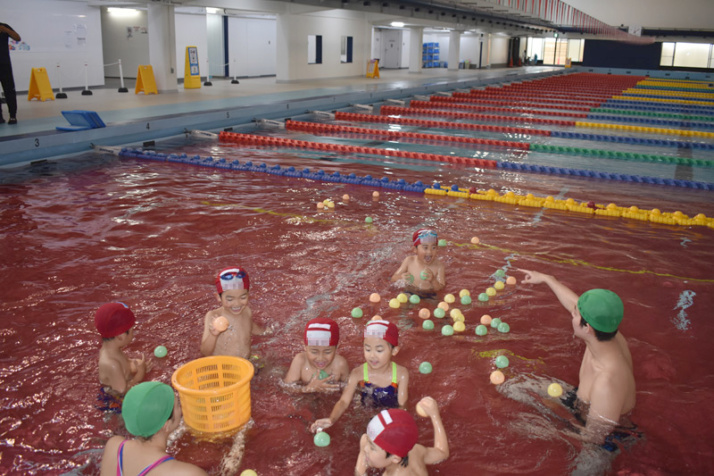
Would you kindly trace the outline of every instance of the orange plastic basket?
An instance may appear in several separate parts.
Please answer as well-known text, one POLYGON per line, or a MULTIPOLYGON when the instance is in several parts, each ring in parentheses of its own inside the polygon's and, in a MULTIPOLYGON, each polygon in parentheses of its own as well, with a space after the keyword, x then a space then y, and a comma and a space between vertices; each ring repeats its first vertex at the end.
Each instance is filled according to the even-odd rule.
POLYGON ((247 423, 251 416, 250 382, 254 374, 254 366, 247 359, 227 356, 211 356, 192 361, 177 369, 172 376, 172 384, 179 394, 184 420, 190 428, 199 432, 212 433, 227 432, 238 428, 247 423))

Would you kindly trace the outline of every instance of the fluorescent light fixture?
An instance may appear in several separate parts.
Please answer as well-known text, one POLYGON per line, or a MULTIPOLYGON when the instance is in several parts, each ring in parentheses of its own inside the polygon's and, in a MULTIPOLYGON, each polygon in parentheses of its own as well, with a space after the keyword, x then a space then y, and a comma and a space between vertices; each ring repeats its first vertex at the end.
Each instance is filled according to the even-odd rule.
POLYGON ((108 11, 112 16, 121 17, 132 17, 138 15, 139 11, 135 9, 126 8, 112 7, 108 7, 108 11))
POLYGON ((406 23, 400 22, 394 21, 396 22, 391 22, 390 26, 391 25, 393 27, 404 27, 406 23))

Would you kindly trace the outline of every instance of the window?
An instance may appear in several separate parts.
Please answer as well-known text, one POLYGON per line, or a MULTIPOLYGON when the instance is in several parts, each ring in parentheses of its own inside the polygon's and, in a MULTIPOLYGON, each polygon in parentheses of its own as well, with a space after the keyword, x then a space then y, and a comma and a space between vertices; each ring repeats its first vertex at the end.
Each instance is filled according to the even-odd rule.
POLYGON ((693 68, 714 68, 714 45, 703 43, 667 42, 662 42, 660 65, 670 67, 693 68))
POLYGON ((308 35, 308 64, 322 64, 322 35, 308 35))
POLYGON ((342 36, 341 39, 341 58, 340 56, 341 63, 352 63, 353 36, 342 36))

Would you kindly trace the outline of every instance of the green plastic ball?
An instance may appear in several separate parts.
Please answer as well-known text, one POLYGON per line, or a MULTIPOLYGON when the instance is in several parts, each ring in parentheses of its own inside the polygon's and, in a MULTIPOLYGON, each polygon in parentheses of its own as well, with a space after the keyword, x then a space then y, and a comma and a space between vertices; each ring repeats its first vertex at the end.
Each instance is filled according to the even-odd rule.
POLYGON ((162 345, 160 345, 156 347, 154 351, 154 355, 158 358, 163 358, 167 356, 167 352, 168 352, 166 347, 162 345))
POLYGON ((441 331, 443 336, 451 336, 454 334, 454 330, 452 326, 450 325, 445 325, 442 329, 441 331))
POLYGON ((434 329, 434 325, 433 321, 429 320, 425 320, 422 325, 423 329, 428 330, 432 330, 434 329))
POLYGON ((502 369, 505 368, 509 366, 509 359, 505 356, 502 355, 495 358, 495 364, 498 368, 502 369))
POLYGON ((352 318, 359 318, 363 317, 363 311, 358 306, 351 311, 352 318))
POLYGON ((427 280, 428 278, 428 273, 425 271, 421 271, 420 276, 421 279, 423 280, 427 280))
POLYGON ((443 247, 447 246, 447 240, 443 239, 439 239, 438 241, 438 245, 439 247, 443 247))
POLYGON ((491 322, 491 327, 497 329, 498 327, 502 322, 500 318, 493 318, 491 322))
POLYGON ((484 325, 478 325, 475 331, 476 335, 480 336, 484 336, 487 335, 488 331, 486 326, 484 325))
POLYGON ((422 362, 419 366, 419 372, 423 374, 429 374, 433 371, 432 365, 431 363, 424 361, 426 362, 422 362))
POLYGON ((323 431, 319 431, 314 437, 314 444, 319 447, 325 447, 329 445, 331 440, 330 435, 323 431))
POLYGON ((371 224, 372 222, 373 224, 373 220, 372 217, 369 217, 369 216, 365 218, 365 223, 371 224))
POLYGON ((469 296, 466 295, 461 297, 461 304, 464 305, 468 305, 472 303, 472 300, 470 296, 469 296))
POLYGON ((487 302, 489 301, 489 297, 488 294, 484 293, 480 293, 478 297, 478 300, 482 302, 487 302))
POLYGON ((505 277, 506 275, 505 271, 502 269, 498 269, 495 273, 496 276, 499 277, 505 277))
POLYGON ((421 298, 417 295, 414 294, 409 297, 409 302, 412 304, 419 304, 421 299, 419 299, 421 298))
POLYGON ((435 318, 443 318, 445 317, 445 313, 444 309, 440 308, 436 308, 433 313, 435 318))
POLYGON ((502 322, 498 325, 497 330, 502 333, 507 333, 510 331, 510 327, 507 323, 503 322, 502 322))
POLYGON ((329 378, 330 376, 331 375, 324 370, 320 370, 318 377, 319 380, 323 380, 329 378))

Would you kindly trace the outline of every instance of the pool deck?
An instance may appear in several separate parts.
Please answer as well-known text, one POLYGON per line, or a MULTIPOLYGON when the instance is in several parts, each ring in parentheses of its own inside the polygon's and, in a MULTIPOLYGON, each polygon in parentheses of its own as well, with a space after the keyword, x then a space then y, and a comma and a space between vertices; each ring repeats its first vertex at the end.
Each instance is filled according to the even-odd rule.
POLYGON ((90 150, 92 144, 111 146, 139 143, 182 134, 188 129, 217 130, 251 122, 257 118, 276 119, 305 113, 311 110, 333 110, 353 105, 408 97, 418 94, 430 94, 440 90, 468 88, 538 77, 564 71, 558 67, 529 66, 530 67, 448 71, 444 69, 425 69, 420 73, 411 73, 407 70, 382 70, 378 79, 358 77, 278 83, 275 77, 239 79, 239 84, 232 84, 230 78, 211 78, 213 86, 203 86, 199 89, 184 89, 180 84, 177 92, 154 95, 134 94, 134 80, 125 81, 128 93, 118 93, 119 82, 99 88, 91 88, 92 95, 82 95, 80 90, 64 90, 68 98, 44 101, 26 100, 25 92, 18 94, 18 125, 0 124, 0 167, 14 167, 34 161, 76 154, 90 150), (61 111, 94 111, 108 127, 79 131, 57 131, 56 126, 69 126, 61 111))

